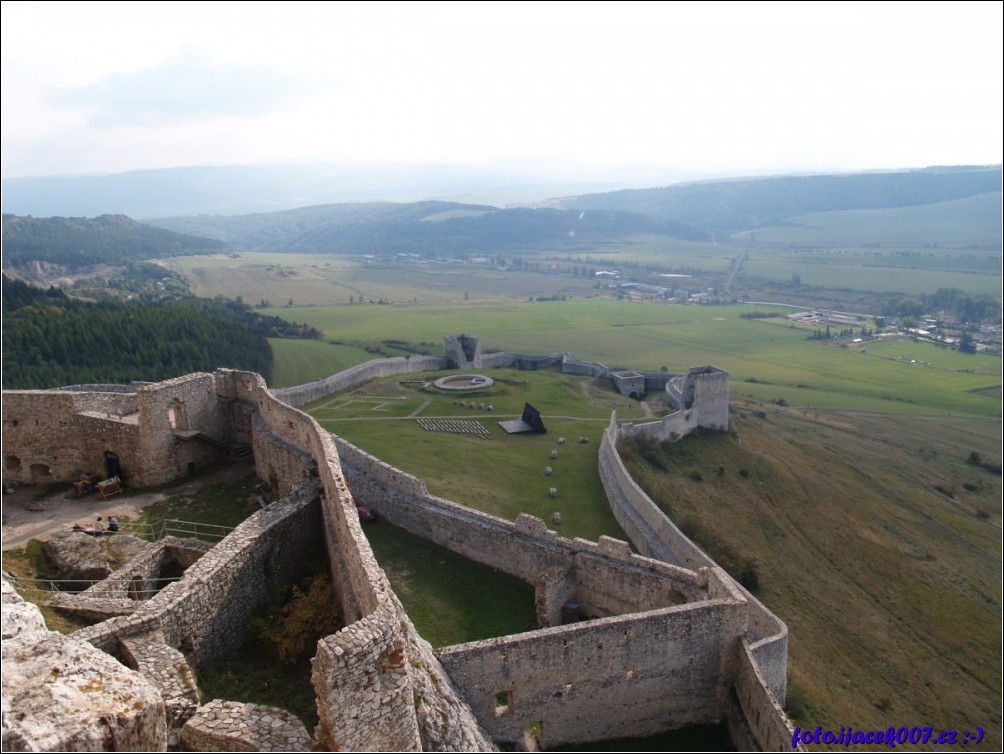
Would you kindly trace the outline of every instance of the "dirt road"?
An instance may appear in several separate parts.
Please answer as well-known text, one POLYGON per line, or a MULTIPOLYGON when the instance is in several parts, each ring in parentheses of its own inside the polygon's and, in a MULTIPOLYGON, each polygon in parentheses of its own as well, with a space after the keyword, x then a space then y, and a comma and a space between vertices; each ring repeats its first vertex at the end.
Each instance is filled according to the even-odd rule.
POLYGON ((155 492, 133 491, 127 488, 121 494, 105 499, 96 494, 79 497, 72 490, 43 495, 44 487, 24 486, 9 494, 2 494, 2 550, 22 547, 31 539, 46 540, 56 532, 68 530, 77 522, 93 527, 101 515, 103 524, 112 516, 136 521, 142 509, 155 503, 162 502, 173 496, 191 494, 208 485, 229 481, 249 473, 249 466, 245 464, 233 464, 217 471, 189 479, 178 480, 177 484, 155 492))

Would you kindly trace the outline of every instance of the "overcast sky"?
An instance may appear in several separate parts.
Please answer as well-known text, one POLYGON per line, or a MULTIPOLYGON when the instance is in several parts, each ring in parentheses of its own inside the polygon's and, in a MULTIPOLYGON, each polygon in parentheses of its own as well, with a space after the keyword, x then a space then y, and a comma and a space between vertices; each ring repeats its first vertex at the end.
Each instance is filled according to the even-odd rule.
POLYGON ((180 166, 325 161, 437 162, 541 172, 547 178, 607 177, 642 166, 705 174, 916 167, 939 164, 996 164, 1002 161, 1002 3, 531 3, 9 2, 2 2, 2 175, 6 177, 180 166))

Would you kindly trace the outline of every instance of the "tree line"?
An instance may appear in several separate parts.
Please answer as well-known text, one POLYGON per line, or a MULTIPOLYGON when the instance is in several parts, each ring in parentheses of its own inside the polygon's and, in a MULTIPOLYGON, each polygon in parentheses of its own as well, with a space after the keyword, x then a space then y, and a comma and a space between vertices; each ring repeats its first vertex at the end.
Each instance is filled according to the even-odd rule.
POLYGON ((259 372, 268 382, 272 375, 273 357, 266 336, 321 337, 317 329, 252 312, 242 303, 221 298, 212 300, 194 298, 152 303, 81 302, 70 299, 58 289, 41 290, 3 276, 3 388, 8 389, 44 389, 74 384, 158 381, 198 371, 211 371, 223 366, 259 372))

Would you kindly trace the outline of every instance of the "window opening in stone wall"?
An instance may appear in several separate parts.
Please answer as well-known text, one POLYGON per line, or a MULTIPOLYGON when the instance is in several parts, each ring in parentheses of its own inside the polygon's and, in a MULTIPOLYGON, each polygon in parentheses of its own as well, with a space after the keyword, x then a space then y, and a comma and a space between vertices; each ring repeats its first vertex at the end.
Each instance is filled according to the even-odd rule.
POLYGON ((505 691, 500 691, 495 694, 495 714, 497 718, 505 714, 511 710, 512 702, 512 690, 503 690, 505 691))
POLYGON ((174 399, 168 408, 168 420, 172 430, 182 430, 187 429, 187 418, 184 404, 180 401, 174 399))
POLYGON ((14 455, 5 456, 5 468, 10 469, 20 469, 22 464, 21 465, 21 460, 18 456, 14 455))
POLYGON ((31 478, 33 482, 46 481, 52 476, 51 468, 45 464, 38 463, 30 465, 29 469, 31 478))

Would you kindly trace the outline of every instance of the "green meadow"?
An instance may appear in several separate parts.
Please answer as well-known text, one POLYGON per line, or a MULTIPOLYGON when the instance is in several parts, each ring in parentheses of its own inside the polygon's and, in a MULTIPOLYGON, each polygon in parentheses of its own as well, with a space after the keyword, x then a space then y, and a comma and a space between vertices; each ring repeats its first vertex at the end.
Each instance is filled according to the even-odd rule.
POLYGON ((323 330, 326 341, 274 341, 277 355, 276 386, 300 384, 374 357, 362 348, 344 345, 349 342, 376 344, 391 337, 414 344, 441 343, 442 335, 464 331, 480 336, 483 348, 534 354, 567 351, 577 358, 600 361, 610 367, 679 372, 706 362, 729 371, 733 393, 795 406, 887 412, 1000 416, 1000 404, 972 391, 1000 385, 1000 359, 982 354, 962 354, 931 343, 899 339, 860 342, 808 340, 812 327, 792 324, 783 317, 749 319, 739 316, 765 307, 741 306, 680 306, 594 298, 562 301, 485 303, 469 302, 452 306, 423 305, 310 307, 273 310, 323 330), (886 358, 889 349, 910 349, 911 358, 886 358), (328 340, 343 340, 343 345, 329 345, 328 340))
POLYGON ((858 249, 756 249, 751 250, 739 279, 785 281, 797 274, 802 285, 838 290, 843 289, 876 294, 897 293, 914 295, 935 291, 939 288, 957 288, 975 294, 985 294, 999 297, 1001 288, 1001 265, 999 252, 994 254, 916 249, 865 251, 858 249))
POLYGON ((637 403, 616 394, 609 385, 591 378, 562 375, 554 369, 540 372, 490 370, 495 383, 489 388, 462 394, 446 394, 427 383, 447 373, 418 374, 419 380, 398 377, 372 381, 362 386, 329 397, 304 407, 323 427, 400 468, 421 477, 433 494, 466 504, 512 521, 524 511, 550 522, 555 511, 562 514, 561 534, 592 539, 620 531, 604 498, 596 470, 596 447, 614 409, 626 420, 640 420, 645 416, 637 403), (547 434, 508 435, 497 422, 519 417, 526 402, 542 410, 547 434), (472 434, 458 434, 422 429, 417 419, 455 419, 478 423, 491 439, 472 434), (559 490, 556 499, 549 496, 551 486, 559 490), (545 467, 552 468, 552 476, 545 475, 545 467))

